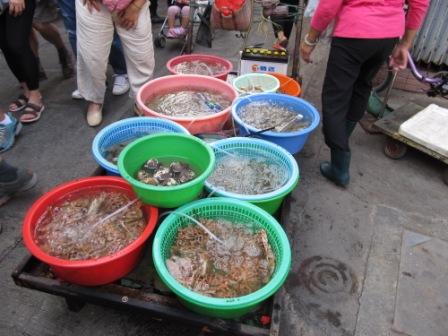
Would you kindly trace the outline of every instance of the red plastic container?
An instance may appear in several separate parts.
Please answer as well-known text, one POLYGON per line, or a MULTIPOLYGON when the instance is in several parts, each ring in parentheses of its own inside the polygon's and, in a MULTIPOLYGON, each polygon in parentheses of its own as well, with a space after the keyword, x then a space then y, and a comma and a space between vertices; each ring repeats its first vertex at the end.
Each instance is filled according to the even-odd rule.
POLYGON ((158 219, 158 209, 154 207, 142 205, 142 209, 147 219, 147 225, 141 236, 125 248, 112 255, 93 260, 78 260, 72 261, 51 256, 41 250, 34 240, 34 234, 36 225, 39 219, 49 207, 73 192, 88 191, 107 188, 109 190, 120 191, 133 198, 136 197, 131 186, 123 179, 118 177, 104 176, 79 179, 58 186, 48 192, 38 199, 28 211, 24 220, 22 233, 25 245, 34 256, 51 267, 52 271, 61 279, 71 283, 88 286, 94 286, 106 284, 114 281, 122 277, 128 273, 136 266, 140 259, 143 250, 144 244, 150 236, 154 229, 158 219))
MULTIPOLYGON (((196 75, 172 75, 158 78, 150 81, 142 86, 139 91, 136 98, 139 110, 146 116, 168 119, 178 123, 187 129, 191 134, 208 133, 218 132, 222 130, 227 120, 230 119, 231 106, 220 112, 209 115, 192 117, 173 117, 158 113, 149 108, 144 104, 151 98, 159 94, 182 90, 211 90, 216 91, 224 95, 233 102, 237 99, 238 94, 232 86, 226 82, 212 77, 196 75)), ((188 105, 184 107, 188 110, 188 105)))
POLYGON ((188 61, 202 61, 208 63, 213 63, 221 65, 225 67, 225 71, 221 73, 209 77, 214 77, 221 80, 226 81, 227 79, 228 73, 232 71, 233 67, 232 63, 226 59, 216 56, 212 55, 200 54, 187 54, 185 55, 178 56, 169 60, 166 65, 168 70, 172 74, 179 74, 175 70, 175 66, 183 62, 188 61))

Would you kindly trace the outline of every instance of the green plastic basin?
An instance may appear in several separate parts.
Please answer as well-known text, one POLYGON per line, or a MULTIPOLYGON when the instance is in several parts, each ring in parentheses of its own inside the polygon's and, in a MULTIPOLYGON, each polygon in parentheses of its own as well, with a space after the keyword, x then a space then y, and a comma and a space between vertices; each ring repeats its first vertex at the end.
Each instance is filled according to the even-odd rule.
POLYGON ((281 226, 270 214, 256 206, 244 201, 228 198, 217 197, 195 201, 176 210, 178 212, 189 215, 197 219, 201 217, 210 218, 221 218, 240 223, 251 222, 266 230, 269 242, 276 258, 276 266, 271 279, 266 285, 254 292, 244 296, 232 298, 215 298, 199 294, 183 286, 171 275, 166 266, 166 261, 170 256, 170 250, 179 229, 191 223, 189 219, 174 213, 170 214, 160 225, 155 236, 153 244, 153 259, 156 270, 164 284, 177 295, 180 301, 191 310, 204 315, 226 319, 238 318, 256 309, 260 304, 278 291, 286 279, 291 267, 291 250, 287 236, 281 226))
POLYGON ((118 166, 121 176, 131 184, 137 196, 143 203, 166 208, 174 208, 185 204, 199 197, 202 193, 205 181, 212 172, 215 161, 215 156, 210 146, 203 141, 193 136, 189 135, 170 133, 150 135, 139 139, 130 144, 121 152, 118 162, 118 166), (162 162, 177 160, 188 163, 197 174, 196 178, 186 183, 174 186, 155 186, 146 184, 139 181, 135 178, 136 173, 144 164, 150 158, 155 158, 162 162))

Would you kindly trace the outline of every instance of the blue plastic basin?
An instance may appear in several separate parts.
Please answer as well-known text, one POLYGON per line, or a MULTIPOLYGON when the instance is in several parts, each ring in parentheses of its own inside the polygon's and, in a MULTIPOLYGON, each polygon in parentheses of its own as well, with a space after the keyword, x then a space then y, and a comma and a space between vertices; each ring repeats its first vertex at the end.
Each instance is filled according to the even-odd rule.
POLYGON ((289 109, 303 115, 305 119, 310 119, 311 123, 309 127, 293 132, 276 132, 268 131, 261 134, 255 134, 252 136, 272 142, 282 147, 292 154, 295 154, 301 151, 312 131, 316 129, 320 121, 320 115, 316 108, 304 100, 300 98, 282 94, 270 93, 261 93, 239 98, 232 107, 232 115, 236 125, 238 126, 240 136, 246 136, 255 133, 260 130, 243 122, 239 116, 241 109, 248 104, 252 102, 262 101, 285 106, 289 109))
POLYGON ((98 164, 105 169, 108 175, 120 175, 117 165, 107 161, 105 157, 106 151, 112 145, 135 140, 144 136, 159 133, 178 133, 189 134, 189 132, 182 126, 170 120, 150 117, 132 117, 115 122, 102 129, 95 137, 92 146, 92 152, 95 159, 98 164))

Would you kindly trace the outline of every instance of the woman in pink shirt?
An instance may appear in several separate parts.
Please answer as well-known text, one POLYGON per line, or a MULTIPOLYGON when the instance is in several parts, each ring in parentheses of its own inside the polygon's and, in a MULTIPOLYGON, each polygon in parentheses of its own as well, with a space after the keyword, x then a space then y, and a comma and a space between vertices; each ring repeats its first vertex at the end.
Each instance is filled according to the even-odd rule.
POLYGON ((331 162, 323 162, 320 166, 321 173, 327 178, 336 184, 343 187, 347 186, 349 182, 349 169, 351 154, 348 140, 357 123, 362 117, 366 108, 371 90, 371 81, 381 66, 391 54, 390 65, 397 70, 406 68, 408 51, 425 15, 429 0, 407 0, 409 7, 406 17, 404 10, 404 0, 321 0, 311 22, 311 26, 301 45, 301 56, 306 62, 310 62, 312 52, 319 39, 320 35, 334 19, 333 37, 322 93, 323 130, 326 144, 331 148, 331 162))

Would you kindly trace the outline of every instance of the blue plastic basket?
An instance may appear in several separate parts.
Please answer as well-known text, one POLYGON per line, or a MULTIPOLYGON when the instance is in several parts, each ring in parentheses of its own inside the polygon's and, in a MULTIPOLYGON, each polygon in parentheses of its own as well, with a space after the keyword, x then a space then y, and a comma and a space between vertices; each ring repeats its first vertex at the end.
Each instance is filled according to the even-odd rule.
POLYGON ((98 164, 105 169, 108 175, 120 175, 116 165, 106 160, 105 155, 106 150, 112 145, 122 143, 148 135, 159 133, 178 133, 189 134, 189 132, 182 126, 170 120, 150 117, 132 117, 115 122, 104 128, 96 135, 92 144, 92 152, 95 159, 98 164))
POLYGON ((320 121, 320 115, 316 108, 304 100, 300 98, 282 94, 268 93, 261 93, 239 98, 234 104, 232 108, 232 115, 234 120, 240 131, 240 135, 245 136, 261 131, 243 122, 239 116, 241 109, 249 103, 258 101, 269 102, 285 106, 294 111, 301 114, 306 118, 312 119, 309 127, 298 131, 290 132, 278 132, 268 131, 254 136, 274 143, 282 147, 292 154, 300 152, 312 131, 316 129, 320 121))
MULTIPOLYGON (((207 190, 213 195, 234 198, 250 202, 260 206, 271 213, 276 211, 282 199, 292 191, 298 183, 299 177, 299 167, 294 157, 287 151, 281 147, 266 140, 238 137, 216 141, 212 144, 215 154, 217 164, 228 156, 228 153, 254 158, 264 157, 270 163, 278 165, 285 174, 286 178, 286 182, 278 189, 267 193, 254 195, 245 195, 223 190, 207 181, 205 184, 207 190)), ((240 178, 236 175, 235 178, 240 178)))

